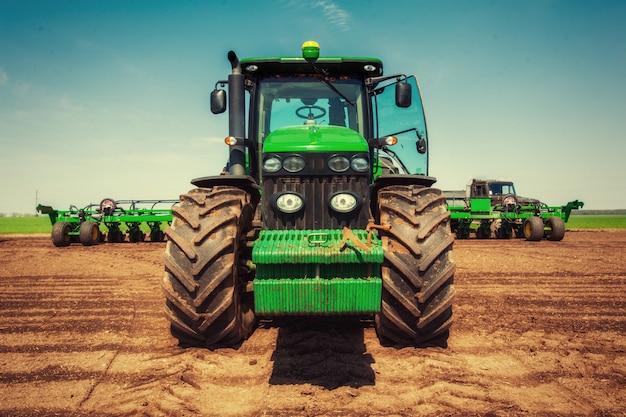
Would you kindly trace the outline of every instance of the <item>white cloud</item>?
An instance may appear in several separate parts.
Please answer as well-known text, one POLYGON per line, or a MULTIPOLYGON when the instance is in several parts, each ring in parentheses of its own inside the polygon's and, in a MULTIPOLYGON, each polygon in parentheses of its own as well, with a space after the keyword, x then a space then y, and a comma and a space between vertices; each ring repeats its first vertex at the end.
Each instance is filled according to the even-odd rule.
MULTIPOLYGON (((315 8, 321 10, 323 16, 326 21, 337 28, 342 31, 348 31, 350 28, 350 22, 352 18, 350 14, 336 3, 328 0, 319 0, 312 3, 307 1, 295 0, 290 0, 285 3, 288 8, 295 8, 299 10, 315 8)), ((306 16, 310 16, 308 12, 306 16)))
POLYGON ((350 14, 335 3, 331 1, 321 0, 314 4, 314 6, 321 8, 325 16, 330 23, 336 25, 343 31, 349 30, 351 17, 350 14))

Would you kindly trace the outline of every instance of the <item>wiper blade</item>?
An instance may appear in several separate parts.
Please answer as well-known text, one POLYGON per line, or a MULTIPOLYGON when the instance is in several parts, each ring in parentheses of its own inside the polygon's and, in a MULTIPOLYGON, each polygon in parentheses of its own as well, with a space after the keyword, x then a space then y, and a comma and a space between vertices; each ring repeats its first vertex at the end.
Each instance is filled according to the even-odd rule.
POLYGON ((354 107, 354 103, 349 100, 346 96, 337 89, 331 81, 327 79, 325 75, 323 75, 321 79, 321 81, 342 98, 346 101, 345 102, 349 104, 354 107))
POLYGON ((321 69, 314 65, 313 66, 313 67, 321 76, 320 80, 326 85, 334 92, 347 102, 349 104, 354 107, 356 105, 351 101, 342 93, 337 88, 328 78, 327 74, 321 69))

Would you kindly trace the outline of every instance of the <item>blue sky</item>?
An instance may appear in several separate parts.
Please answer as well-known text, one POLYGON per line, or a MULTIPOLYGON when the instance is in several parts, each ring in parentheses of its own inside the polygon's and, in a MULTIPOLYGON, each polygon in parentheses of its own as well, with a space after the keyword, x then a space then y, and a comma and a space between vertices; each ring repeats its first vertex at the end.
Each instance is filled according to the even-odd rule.
POLYGON ((209 94, 217 80, 226 78, 230 69, 225 53, 234 49, 240 57, 298 55, 303 41, 311 39, 320 42, 322 55, 372 56, 383 59, 386 73, 416 74, 422 87, 430 138, 430 175, 437 177, 439 189, 463 189, 471 177, 514 179, 518 193, 556 206, 580 198, 588 209, 626 208, 626 25, 626 1, 487 1, 413 0, 384 2, 335 0, 214 1, 34 1, 0 0, 0 213, 34 213, 35 200, 62 209, 96 203, 107 196, 116 199, 174 199, 191 188, 190 179, 219 173, 228 155, 223 139, 228 133, 227 115, 213 116, 209 109, 209 94))

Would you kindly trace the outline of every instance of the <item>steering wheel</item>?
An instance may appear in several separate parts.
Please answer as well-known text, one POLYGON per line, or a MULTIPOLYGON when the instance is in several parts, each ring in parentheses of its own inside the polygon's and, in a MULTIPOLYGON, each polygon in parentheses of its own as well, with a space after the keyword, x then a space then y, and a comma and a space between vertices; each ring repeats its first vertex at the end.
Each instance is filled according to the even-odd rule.
POLYGON ((327 114, 326 110, 319 106, 311 105, 309 106, 302 106, 296 109, 296 115, 301 118, 309 120, 315 120, 321 118, 327 114), (321 113, 318 115, 314 115, 313 110, 319 111, 321 113), (307 115, 301 113, 307 109, 308 113, 307 115))

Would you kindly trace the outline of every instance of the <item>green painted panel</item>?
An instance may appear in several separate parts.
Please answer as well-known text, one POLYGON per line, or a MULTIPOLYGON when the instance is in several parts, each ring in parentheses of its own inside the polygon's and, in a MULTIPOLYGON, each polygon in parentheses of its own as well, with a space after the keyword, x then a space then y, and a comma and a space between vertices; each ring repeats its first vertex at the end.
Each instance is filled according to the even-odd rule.
POLYGON ((378 277, 369 279, 349 278, 328 280, 324 279, 278 279, 254 280, 255 313, 259 315, 321 315, 344 314, 372 314, 380 311, 382 288, 382 280, 378 277))
POLYGON ((280 128, 274 131, 267 137, 264 143, 263 152, 296 152, 300 153, 305 152, 368 152, 369 148, 365 139, 355 131, 344 127, 319 125, 303 125, 280 128))
POLYGON ((487 213, 491 211, 491 200, 488 198, 473 198, 471 199, 470 200, 470 207, 472 212, 487 212, 487 213))

